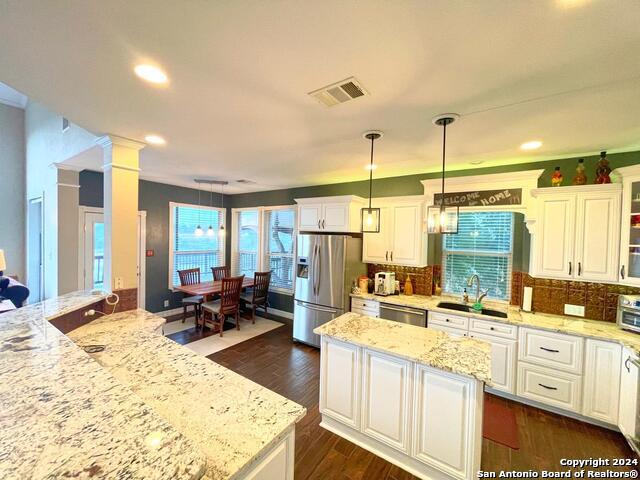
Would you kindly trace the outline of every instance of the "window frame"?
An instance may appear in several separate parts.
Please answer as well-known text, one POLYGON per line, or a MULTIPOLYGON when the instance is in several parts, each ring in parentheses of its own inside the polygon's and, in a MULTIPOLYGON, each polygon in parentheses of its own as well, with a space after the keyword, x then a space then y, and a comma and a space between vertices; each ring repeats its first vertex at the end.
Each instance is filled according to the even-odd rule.
MULTIPOLYGON (((173 291, 180 285, 173 285, 173 279, 175 248, 175 214, 174 212, 176 207, 188 207, 208 211, 215 211, 222 215, 222 217, 226 224, 226 208, 205 206, 194 204, 178 202, 169 202, 169 253, 168 286, 169 290, 173 291)), ((224 235, 220 241, 221 248, 219 249, 221 258, 225 264, 226 254, 227 235, 224 235)), ((201 250, 197 251, 191 251, 179 252, 187 254, 214 253, 217 250, 201 250)))
MULTIPOLYGON (((440 283, 442 290, 442 294, 453 296, 461 295, 457 292, 452 292, 445 289, 446 261, 447 254, 486 257, 499 257, 508 259, 508 267, 509 277, 507 281, 508 295, 506 299, 487 296, 486 298, 494 302, 509 304, 512 292, 511 285, 513 274, 513 264, 515 232, 515 212, 511 210, 497 209, 464 208, 464 211, 461 207, 460 213, 488 213, 507 212, 511 214, 512 218, 511 222, 510 241, 510 253, 484 252, 478 252, 471 250, 446 250, 446 243, 443 238, 441 249, 441 256, 442 254, 441 265, 440 283)), ((471 296, 471 292, 467 292, 471 296)))
MULTIPOLYGON (((257 260, 256 271, 263 271, 271 265, 267 263, 267 258, 270 254, 266 251, 268 246, 265 240, 269 226, 265 220, 269 212, 281 210, 292 210, 294 215, 293 224, 293 250, 291 254, 276 254, 280 256, 292 258, 292 278, 295 278, 295 261, 297 254, 297 237, 298 233, 297 220, 298 212, 297 205, 278 205, 276 206, 261 206, 237 208, 232 208, 232 228, 231 251, 231 263, 233 268, 235 257, 240 254, 239 248, 239 212, 246 211, 258 211, 258 256, 257 260)), ((295 280, 293 280, 291 289, 269 286, 270 291, 286 295, 293 296, 295 288, 295 280)), ((238 274, 234 270, 232 274, 238 274)))

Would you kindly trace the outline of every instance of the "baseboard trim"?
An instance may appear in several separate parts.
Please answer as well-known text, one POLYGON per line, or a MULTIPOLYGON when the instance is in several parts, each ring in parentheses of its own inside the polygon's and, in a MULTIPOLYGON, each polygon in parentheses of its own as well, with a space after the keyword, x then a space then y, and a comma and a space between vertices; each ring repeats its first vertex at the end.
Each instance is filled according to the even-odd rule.
POLYGON ((174 315, 183 313, 183 308, 181 307, 154 313, 155 315, 166 318, 166 317, 174 315))

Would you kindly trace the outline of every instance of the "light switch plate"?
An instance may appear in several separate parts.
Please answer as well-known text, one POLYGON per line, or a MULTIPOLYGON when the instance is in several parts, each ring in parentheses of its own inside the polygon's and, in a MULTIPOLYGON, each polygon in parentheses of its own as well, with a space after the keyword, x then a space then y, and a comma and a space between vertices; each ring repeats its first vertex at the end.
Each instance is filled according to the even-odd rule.
POLYGON ((570 304, 565 304, 564 307, 564 312, 566 315, 570 315, 575 316, 584 317, 585 313, 585 307, 583 306, 574 305, 570 304))
POLYGON ((169 300, 164 300, 164 307, 169 307, 169 300))
POLYGON ((123 277, 116 277, 115 280, 115 289, 122 289, 123 287, 123 277))

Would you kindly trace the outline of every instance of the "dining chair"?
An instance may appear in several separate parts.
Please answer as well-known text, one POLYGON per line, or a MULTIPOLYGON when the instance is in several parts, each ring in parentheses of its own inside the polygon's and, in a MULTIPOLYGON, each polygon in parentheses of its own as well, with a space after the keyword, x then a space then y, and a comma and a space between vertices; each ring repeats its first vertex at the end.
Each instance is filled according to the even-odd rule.
POLYGON ((228 266, 221 266, 217 267, 211 267, 211 268, 213 275, 213 280, 215 281, 219 281, 230 276, 230 270, 228 266))
MULTIPOLYGON (((228 315, 235 317, 236 327, 240 331, 239 317, 240 295, 244 279, 244 275, 236 277, 227 277, 222 279, 222 284, 221 288, 220 299, 203 303, 201 307, 204 311, 210 312, 212 317, 211 321, 215 326, 216 322, 219 326, 220 337, 222 338, 225 319, 228 315)), ((207 319, 202 314, 202 331, 204 334, 204 329, 207 319)))
POLYGON ((255 325, 255 319, 256 307, 263 307, 266 315, 269 304, 268 301, 268 293, 271 276, 271 271, 266 272, 255 272, 254 277, 254 284, 253 289, 245 293, 241 294, 240 299, 241 302, 245 308, 251 308, 252 312, 251 320, 255 325))
MULTIPOLYGON (((195 322, 197 328, 200 315, 200 305, 204 302, 204 297, 200 294, 195 296, 183 297, 182 302, 183 310, 182 323, 186 321, 187 309, 190 305, 194 307, 195 322)), ((178 270, 178 273, 181 286, 186 286, 200 283, 200 268, 194 268, 192 269, 178 270)))

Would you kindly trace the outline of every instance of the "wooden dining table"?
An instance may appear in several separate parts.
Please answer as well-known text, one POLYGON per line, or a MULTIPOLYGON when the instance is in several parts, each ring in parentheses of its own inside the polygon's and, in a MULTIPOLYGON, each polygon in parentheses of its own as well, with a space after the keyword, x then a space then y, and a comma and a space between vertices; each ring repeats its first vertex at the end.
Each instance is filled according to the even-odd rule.
MULTIPOLYGON (((207 302, 213 296, 222 292, 222 279, 217 281, 210 281, 189 285, 179 286, 175 287, 175 291, 179 291, 191 296, 202 295, 207 302)), ((254 286, 254 277, 245 277, 243 281, 242 288, 249 288, 254 286)))

